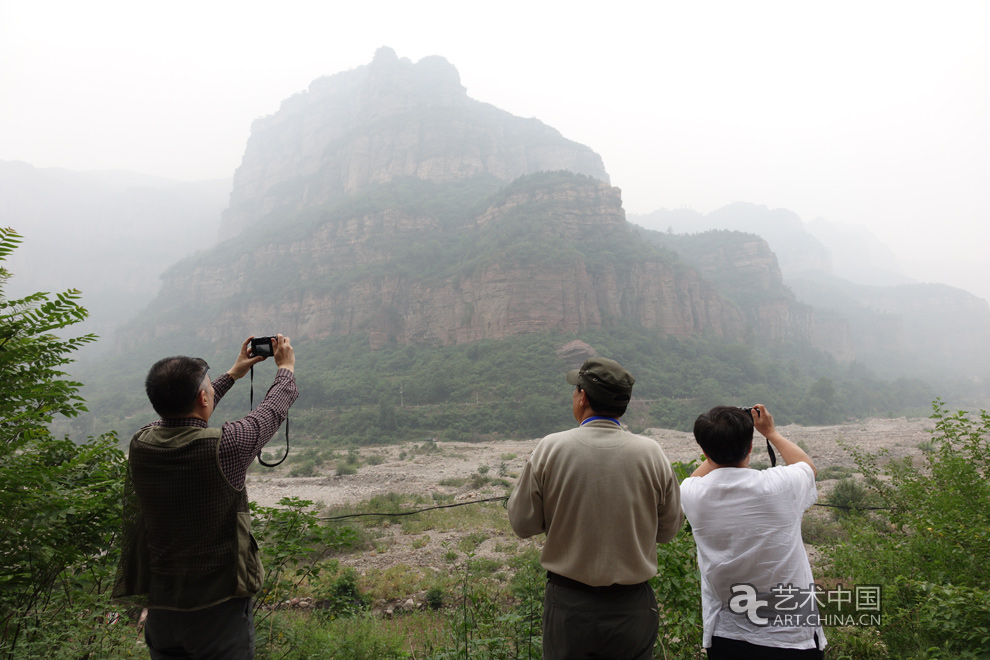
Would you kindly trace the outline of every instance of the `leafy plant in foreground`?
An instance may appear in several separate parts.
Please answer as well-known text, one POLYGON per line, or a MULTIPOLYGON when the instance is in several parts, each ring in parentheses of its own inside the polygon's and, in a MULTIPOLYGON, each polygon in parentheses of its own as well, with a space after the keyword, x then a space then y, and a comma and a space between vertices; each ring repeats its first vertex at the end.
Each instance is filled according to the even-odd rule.
POLYGON ((295 595, 302 584, 317 581, 326 565, 320 561, 331 552, 352 546, 357 540, 357 534, 350 527, 325 525, 310 501, 294 497, 287 497, 280 500, 278 507, 263 507, 254 502, 250 504, 253 521, 253 532, 258 542, 265 571, 265 579, 262 589, 255 597, 256 644, 259 650, 279 644, 278 636, 273 634, 275 622, 272 616, 281 601, 295 595), (268 620, 269 625, 263 625, 268 620))
MULTIPOLYGON (((88 312, 78 304, 80 292, 73 290, 58 294, 36 293, 17 300, 6 299, 3 287, 12 275, 0 265, 0 497, 0 658, 102 655, 120 637, 104 622, 115 615, 107 599, 117 555, 113 543, 118 528, 124 459, 112 434, 90 439, 81 444, 53 436, 47 427, 56 416, 74 417, 85 409, 76 383, 68 380, 62 369, 71 362, 71 353, 96 338, 92 334, 63 340, 53 333, 85 319, 88 312)), ((14 230, 0 228, 0 262, 13 252, 22 239, 14 230)))
MULTIPOLYGON (((702 615, 700 574, 697 561, 697 550, 689 524, 685 522, 685 526, 671 542, 658 546, 658 574, 651 580, 657 599, 660 615, 660 631, 654 650, 654 656, 665 660, 697 658, 702 645, 702 615)), ((686 463, 674 462, 672 466, 679 482, 690 475, 697 466, 696 460, 686 463)))
POLYGON ((431 648, 426 656, 432 660, 536 660, 542 656, 542 604, 545 587, 545 573, 540 566, 538 553, 534 549, 516 558, 513 562, 516 572, 511 580, 508 594, 499 591, 492 593, 483 587, 474 587, 477 577, 471 573, 473 553, 467 553, 461 590, 461 603, 451 624, 451 645, 441 649, 431 648))
POLYGON ((881 462, 887 452, 874 455, 851 449, 854 457, 869 486, 889 509, 843 519, 850 542, 828 548, 835 576, 854 583, 881 585, 883 590, 881 637, 894 657, 987 657, 990 653, 990 595, 984 570, 990 561, 990 414, 984 411, 974 416, 962 411, 950 413, 939 399, 933 403, 932 447, 918 466, 910 459, 881 462))

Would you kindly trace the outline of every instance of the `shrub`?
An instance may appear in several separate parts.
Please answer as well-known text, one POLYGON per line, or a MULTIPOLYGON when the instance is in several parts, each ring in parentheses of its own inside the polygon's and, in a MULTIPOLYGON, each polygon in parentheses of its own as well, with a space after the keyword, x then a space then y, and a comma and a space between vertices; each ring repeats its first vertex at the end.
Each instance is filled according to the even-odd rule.
POLYGON ((271 615, 271 609, 262 614, 263 606, 279 602, 282 598, 295 592, 303 582, 316 581, 326 566, 319 561, 333 551, 354 546, 357 542, 357 535, 351 527, 323 525, 311 501, 288 497, 281 500, 278 507, 263 507, 254 502, 250 503, 253 521, 253 532, 258 542, 263 566, 266 571, 263 587, 255 598, 255 610, 256 620, 263 620, 271 615))
POLYGON ((805 543, 817 546, 834 542, 838 538, 846 538, 844 531, 840 525, 829 516, 808 511, 803 517, 801 526, 802 532, 802 538, 805 543))
POLYGON ((357 574, 354 568, 348 567, 341 571, 332 582, 328 591, 324 593, 317 593, 317 597, 321 599, 324 611, 335 617, 343 617, 352 616, 366 609, 370 601, 368 597, 362 593, 358 586, 357 574))
POLYGON ((482 558, 469 559, 469 567, 472 572, 479 575, 490 575, 495 573, 502 566, 502 562, 494 559, 482 558))
MULTIPOLYGON (((658 574, 651 580, 660 610, 661 621, 660 632, 654 650, 654 657, 669 659, 695 659, 701 646, 703 629, 700 574, 697 561, 697 551, 689 523, 685 522, 685 526, 671 542, 658 546, 658 574)), ((672 464, 679 481, 692 473, 698 464, 693 461, 689 463, 676 462, 672 464)))
POLYGON ((933 450, 926 453, 919 467, 910 460, 879 463, 886 453, 872 454, 850 449, 869 487, 887 509, 866 515, 847 516, 842 520, 850 542, 827 547, 835 575, 858 583, 884 586, 881 635, 892 657, 976 657, 990 646, 990 597, 984 571, 990 560, 990 416, 984 410, 976 417, 961 411, 949 413, 939 399, 933 403, 933 450))
POLYGON ((854 471, 846 466, 836 465, 829 466, 818 469, 816 480, 820 482, 823 481, 842 478, 852 476, 854 471))
POLYGON ((410 656, 403 648, 406 644, 406 636, 402 631, 383 626, 381 620, 368 614, 334 619, 322 613, 313 618, 297 616, 294 612, 276 612, 265 627, 258 630, 256 660, 299 660, 315 658, 332 658, 336 660, 407 660, 410 656), (314 619, 320 622, 314 626, 314 619))
POLYGON ((869 490, 865 485, 848 476, 837 482, 826 498, 826 503, 832 508, 832 512, 835 517, 846 515, 861 510, 867 506, 869 501, 869 490))
POLYGON ((459 545, 460 550, 466 553, 473 553, 483 542, 489 538, 489 534, 486 532, 480 531, 471 533, 460 540, 459 545))
POLYGON ((431 609, 438 610, 443 607, 444 601, 444 592, 442 588, 435 586, 427 590, 425 598, 427 606, 431 609))
POLYGON ((471 475, 468 483, 472 489, 480 489, 489 484, 493 480, 483 474, 476 472, 471 475))
POLYGON ((827 633, 828 646, 826 651, 827 657, 839 660, 887 660, 890 656, 878 630, 872 628, 850 627, 831 628, 827 633))
POLYGON ((497 659, 540 658, 542 645, 541 630, 542 603, 545 585, 545 572, 540 565, 538 552, 532 550, 513 558, 514 574, 510 581, 508 594, 498 592, 492 593, 474 588, 479 584, 473 579, 472 562, 466 564, 461 590, 461 603, 457 611, 449 646, 431 649, 427 656, 433 660, 453 660, 459 658, 497 659))
POLYGON ((316 465, 314 459, 308 459, 298 465, 293 466, 290 472, 290 477, 309 477, 314 475, 316 470, 316 465))

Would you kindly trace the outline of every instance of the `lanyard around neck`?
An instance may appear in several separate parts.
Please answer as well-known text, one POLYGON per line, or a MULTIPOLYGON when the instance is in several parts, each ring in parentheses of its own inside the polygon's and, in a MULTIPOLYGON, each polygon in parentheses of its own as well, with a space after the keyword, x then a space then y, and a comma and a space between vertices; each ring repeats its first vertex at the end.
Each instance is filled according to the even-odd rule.
POLYGON ((580 426, 583 426, 590 422, 599 420, 603 420, 608 421, 613 423, 617 426, 620 426, 620 422, 616 418, 605 416, 592 416, 587 418, 581 422, 580 426))

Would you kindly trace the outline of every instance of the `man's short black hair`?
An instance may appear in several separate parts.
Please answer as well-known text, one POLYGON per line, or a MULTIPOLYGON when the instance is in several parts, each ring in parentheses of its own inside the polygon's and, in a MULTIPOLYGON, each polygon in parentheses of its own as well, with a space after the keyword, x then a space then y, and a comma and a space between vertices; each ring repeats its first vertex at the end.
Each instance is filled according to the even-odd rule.
POLYGON ((158 361, 150 368, 145 382, 146 392, 151 403, 157 413, 163 418, 185 416, 193 410, 196 397, 209 366, 203 359, 183 356, 172 356, 158 361))
POLYGON ((751 414, 737 407, 727 406, 716 406, 696 419, 693 431, 696 440, 710 460, 720 465, 733 465, 742 461, 750 451, 754 432, 754 424, 751 414))
POLYGON ((578 386, 579 390, 584 392, 587 398, 589 405, 593 412, 600 415, 613 417, 617 418, 622 416, 626 412, 627 406, 619 407, 608 406, 597 401, 591 397, 588 391, 578 386))

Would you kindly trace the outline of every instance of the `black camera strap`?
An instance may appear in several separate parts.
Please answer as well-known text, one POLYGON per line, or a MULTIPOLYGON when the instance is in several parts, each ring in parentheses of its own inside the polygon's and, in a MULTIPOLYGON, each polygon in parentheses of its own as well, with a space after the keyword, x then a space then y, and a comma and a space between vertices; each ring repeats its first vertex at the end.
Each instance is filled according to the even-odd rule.
MULTIPOLYGON (((768 438, 766 439, 766 446, 772 468, 776 466, 776 456, 772 446, 768 438)), ((757 416, 761 415, 760 410, 754 406, 742 407, 740 409, 748 415, 751 415, 753 410, 756 410, 757 416)))
POLYGON ((771 467, 775 467, 777 459, 772 446, 769 440, 770 439, 766 439, 766 443, 767 449, 769 455, 771 467))
MULTIPOLYGON (((286 448, 285 453, 281 459, 274 463, 268 463, 263 460, 262 455, 262 451, 259 449, 257 456, 258 461, 262 466, 269 467, 276 467, 286 460, 289 450, 289 414, 287 410, 286 414, 285 429, 285 434, 286 448)), ((250 370, 250 407, 252 411, 254 410, 253 399, 253 364, 250 370)))

